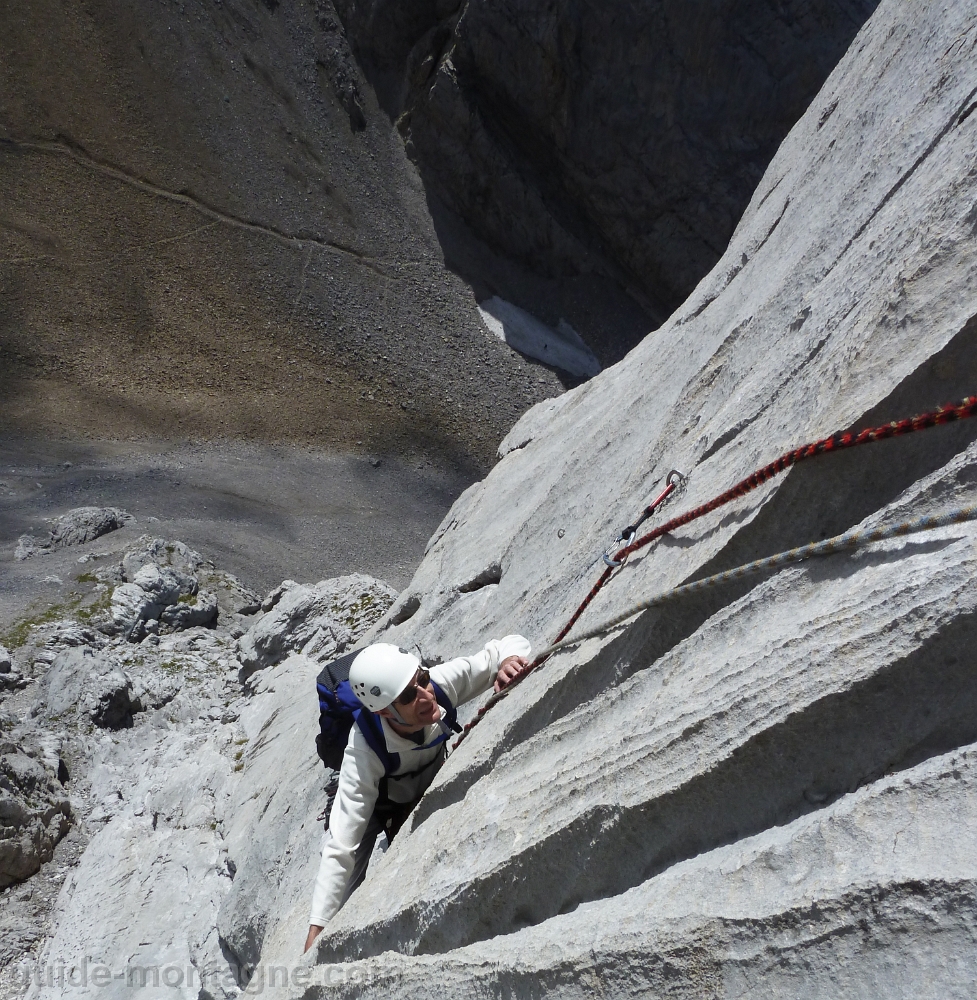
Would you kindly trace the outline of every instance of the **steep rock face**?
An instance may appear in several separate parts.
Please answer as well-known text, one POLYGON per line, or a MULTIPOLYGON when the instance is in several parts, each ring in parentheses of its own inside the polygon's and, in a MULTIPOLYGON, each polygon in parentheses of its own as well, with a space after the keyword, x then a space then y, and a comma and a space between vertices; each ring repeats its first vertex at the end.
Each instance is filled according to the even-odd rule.
MULTIPOLYGON (((506 457, 486 480, 466 490, 430 541, 426 558, 400 600, 417 603, 413 617, 386 635, 423 638, 431 653, 445 653, 443 636, 481 635, 502 619, 549 638, 575 607, 599 571, 590 563, 643 507, 672 467, 690 476, 684 491, 666 510, 670 516, 707 500, 787 449, 848 426, 873 426, 968 394, 974 383, 973 235, 971 157, 975 82, 963 54, 970 22, 961 4, 951 7, 957 21, 932 25, 921 11, 901 25, 895 2, 878 12, 772 162, 725 256, 679 311, 620 364, 580 388, 534 409, 512 430, 500 449, 506 457), (491 587, 469 587, 490 564, 501 567, 491 587), (912 84, 900 85, 898 75, 907 64, 917 68, 912 84)), ((601 596, 591 615, 620 610, 635 597, 680 581, 701 568, 802 542, 851 526, 942 465, 977 431, 963 424, 802 465, 640 556, 601 596)))
POLYGON ((313 971, 315 985, 329 984, 329 990, 315 993, 336 997, 409 997, 424 976, 455 995, 577 998, 592 995, 601 985, 609 994, 693 998, 748 995, 760 997, 885 996, 907 1000, 930 995, 965 997, 977 977, 972 940, 976 929, 973 872, 976 747, 972 745, 878 782, 812 815, 673 866, 667 873, 621 895, 589 904, 535 927, 441 955, 401 956, 396 954, 313 971), (947 828, 959 831, 949 845, 943 836, 947 828), (898 831, 898 850, 893 850, 893 831, 898 831))
MULTIPOLYGON (((728 995, 748 980, 760 996, 791 995, 801 971, 845 995, 909 996, 923 962, 941 994, 974 984, 974 969, 949 959, 973 931, 977 902, 963 858, 971 854, 965 772, 946 758, 975 742, 973 525, 962 525, 729 585, 635 617, 627 627, 557 655, 490 712, 449 760, 399 839, 324 933, 313 961, 331 966, 374 956, 358 981, 381 976, 376 995, 406 995, 425 982, 471 980, 475 995, 506 991, 572 996, 598 990, 650 990, 689 954, 704 979, 690 995, 728 995), (797 868, 765 884, 762 873, 781 862, 748 860, 768 847, 797 868), (810 835, 839 822, 851 840, 823 852, 810 835), (762 958, 778 941, 788 950, 783 967, 762 958)), ((505 441, 500 466, 461 498, 432 540, 425 561, 377 634, 435 657, 471 647, 498 631, 522 630, 539 645, 552 638, 601 572, 600 552, 649 500, 671 467, 690 477, 659 519, 696 507, 786 450, 840 428, 874 426, 973 393, 977 386, 974 185, 977 24, 967 3, 931 8, 886 1, 880 7, 773 161, 723 259, 670 321, 609 372, 526 416, 505 441)), ((977 423, 973 420, 810 460, 633 557, 587 609, 581 629, 678 583, 859 525, 887 524, 977 501, 977 423)))
POLYGON ((440 204, 439 233, 451 259, 484 296, 497 293, 539 313, 554 326, 562 315, 588 338, 605 363, 615 361, 645 332, 636 327, 627 339, 628 301, 660 323, 718 260, 772 155, 876 5, 878 0, 820 0, 816 3, 672 2, 649 4, 580 0, 524 3, 511 0, 340 0, 336 5, 355 49, 388 112, 397 120, 430 194, 440 204))
MULTIPOLYGON (((908 542, 887 543, 847 565, 787 569, 712 615, 687 638, 617 685, 607 687, 516 745, 510 745, 464 799, 444 784, 415 812, 416 846, 405 859, 394 850, 375 875, 383 892, 352 899, 333 923, 326 958, 342 962, 390 949, 440 953, 568 912, 584 902, 612 898, 686 858, 813 810, 884 774, 977 739, 977 686, 970 677, 976 605, 968 595, 976 569, 972 526, 908 542)), ((899 502, 910 509, 926 508, 948 494, 974 504, 977 449, 972 445, 958 461, 899 502)), ((611 646, 616 676, 641 666, 662 631, 641 621, 611 646)), ((578 698, 581 685, 607 679, 609 649, 586 667, 602 677, 562 679, 578 698)), ((519 721, 539 725, 545 702, 519 721)), ((898 507, 874 520, 899 521, 898 507)), ((453 763, 466 763, 463 749, 453 763)))

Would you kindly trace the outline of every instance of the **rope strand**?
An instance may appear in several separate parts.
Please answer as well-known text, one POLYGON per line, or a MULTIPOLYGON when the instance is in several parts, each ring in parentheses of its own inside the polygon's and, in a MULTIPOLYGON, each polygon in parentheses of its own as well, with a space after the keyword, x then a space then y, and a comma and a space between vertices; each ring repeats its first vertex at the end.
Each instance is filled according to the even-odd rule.
POLYGON ((876 542, 960 523, 977 520, 977 504, 938 515, 929 515, 888 527, 864 531, 854 530, 822 541, 791 549, 669 590, 637 604, 590 630, 572 638, 555 642, 541 651, 539 656, 546 656, 612 630, 637 614, 671 600, 750 575, 789 564, 854 550, 876 542))
MULTIPOLYGON (((916 416, 858 432, 839 432, 787 452, 711 500, 657 527, 616 552, 613 559, 618 562, 662 536, 681 527, 754 490, 776 475, 805 460, 824 454, 895 437, 972 417, 977 413, 977 396, 968 396, 959 403, 946 405, 916 416)), ((531 672, 541 666, 554 651, 590 637, 591 633, 570 640, 566 639, 571 629, 613 574, 615 568, 608 565, 551 645, 539 652, 528 670, 513 681, 508 687, 492 696, 465 727, 452 748, 457 748, 470 731, 491 707, 507 695, 510 690, 531 672)), ((728 574, 755 572, 790 553, 782 553, 704 580, 689 584, 666 593, 675 597, 731 578, 728 574)), ((817 555, 826 555, 840 547, 840 541, 858 533, 849 533, 789 552, 794 553, 806 552, 805 559, 817 555), (830 545, 834 548, 814 552, 818 548, 830 545)), ((908 533, 908 523, 892 529, 893 533, 908 533)), ((636 613, 632 610, 617 618, 622 621, 636 613)))
POLYGON ((977 396, 970 396, 958 404, 941 407, 936 410, 879 427, 864 430, 858 433, 840 432, 788 452, 752 474, 712 500, 662 525, 636 540, 625 550, 614 555, 619 558, 649 544, 656 539, 752 491, 773 477, 800 462, 828 452, 838 451, 973 417, 977 411, 977 396))

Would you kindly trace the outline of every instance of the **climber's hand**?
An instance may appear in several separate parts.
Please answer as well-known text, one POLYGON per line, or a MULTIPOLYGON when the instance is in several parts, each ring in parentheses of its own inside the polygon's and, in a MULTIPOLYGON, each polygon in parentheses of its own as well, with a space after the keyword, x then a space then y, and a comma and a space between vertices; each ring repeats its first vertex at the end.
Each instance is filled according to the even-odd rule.
POLYGON ((530 661, 520 656, 510 656, 505 659, 500 666, 495 682, 494 689, 497 693, 506 687, 519 677, 527 673, 530 667, 530 661))
POLYGON ((317 936, 322 932, 323 927, 318 925, 310 925, 309 931, 303 951, 306 952, 309 950, 317 936))

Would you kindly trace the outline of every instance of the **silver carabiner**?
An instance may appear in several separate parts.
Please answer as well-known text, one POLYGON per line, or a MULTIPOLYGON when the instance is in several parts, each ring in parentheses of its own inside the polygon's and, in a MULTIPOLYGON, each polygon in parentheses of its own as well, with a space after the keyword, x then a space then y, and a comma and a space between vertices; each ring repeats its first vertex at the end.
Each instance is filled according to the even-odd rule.
POLYGON ((614 569, 618 568, 626 562, 627 556, 619 560, 612 558, 612 552, 616 552, 631 545, 636 537, 638 528, 661 504, 668 497, 669 493, 681 488, 687 483, 687 477, 677 470, 671 469, 667 475, 665 481, 667 487, 673 487, 670 492, 667 488, 652 505, 646 508, 636 524, 624 529, 604 552, 602 556, 604 562, 609 568, 614 569))
POLYGON ((608 567, 613 569, 618 568, 626 562, 627 558, 627 553, 622 560, 614 560, 611 556, 612 552, 616 553, 617 551, 630 545, 636 536, 636 529, 629 532, 625 531, 618 535, 616 539, 605 550, 603 554, 603 561, 608 567))

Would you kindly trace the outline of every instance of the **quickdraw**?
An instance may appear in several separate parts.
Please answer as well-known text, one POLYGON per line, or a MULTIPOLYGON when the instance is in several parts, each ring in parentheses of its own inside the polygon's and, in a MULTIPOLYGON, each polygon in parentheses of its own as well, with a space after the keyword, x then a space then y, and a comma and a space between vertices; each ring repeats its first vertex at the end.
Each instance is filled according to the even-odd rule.
POLYGON ((659 507, 682 485, 687 481, 686 477, 676 470, 671 470, 666 478, 666 485, 658 497, 647 506, 636 521, 622 530, 608 548, 603 552, 603 560, 606 565, 613 570, 623 565, 629 553, 625 553, 622 558, 617 559, 616 554, 631 545, 637 535, 638 530, 643 523, 656 512, 659 507), (610 554, 615 553, 615 557, 610 554))
POLYGON ((585 632, 544 648, 538 655, 544 657, 606 633, 623 624, 635 615, 673 599, 691 594, 767 570, 845 551, 853 551, 866 545, 893 538, 977 520, 977 504, 952 510, 940 515, 925 515, 913 520, 881 528, 850 531, 822 541, 795 548, 727 570, 717 574, 679 586, 634 605, 620 614, 585 632))

